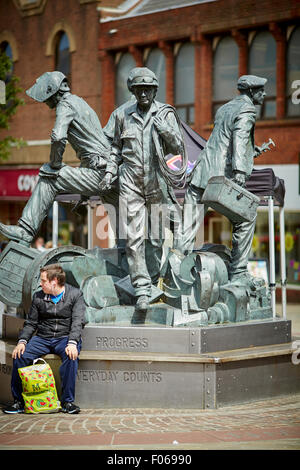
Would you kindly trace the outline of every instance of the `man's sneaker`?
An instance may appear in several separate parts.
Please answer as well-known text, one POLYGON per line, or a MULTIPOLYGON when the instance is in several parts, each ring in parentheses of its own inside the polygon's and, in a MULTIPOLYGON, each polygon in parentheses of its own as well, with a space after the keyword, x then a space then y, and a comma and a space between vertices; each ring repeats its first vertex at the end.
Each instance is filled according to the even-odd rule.
POLYGON ((16 401, 11 405, 9 405, 2 409, 4 410, 1 410, 5 413, 10 414, 24 413, 24 407, 22 403, 18 401, 16 401))
POLYGON ((62 412, 70 414, 78 414, 80 412, 80 408, 76 405, 74 403, 68 402, 69 403, 64 403, 62 406, 62 412))

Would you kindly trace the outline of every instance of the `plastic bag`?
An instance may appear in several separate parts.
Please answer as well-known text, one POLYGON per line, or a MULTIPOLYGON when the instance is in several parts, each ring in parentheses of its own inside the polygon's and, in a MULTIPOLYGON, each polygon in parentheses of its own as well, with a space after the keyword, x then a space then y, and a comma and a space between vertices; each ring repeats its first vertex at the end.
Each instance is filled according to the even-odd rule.
POLYGON ((58 399, 54 376, 51 368, 44 359, 39 358, 34 361, 32 366, 23 367, 18 369, 18 372, 22 382, 23 393, 22 394, 25 405, 25 413, 48 413, 57 412, 61 409, 61 405, 58 399), (42 364, 37 364, 38 361, 42 361, 42 364))

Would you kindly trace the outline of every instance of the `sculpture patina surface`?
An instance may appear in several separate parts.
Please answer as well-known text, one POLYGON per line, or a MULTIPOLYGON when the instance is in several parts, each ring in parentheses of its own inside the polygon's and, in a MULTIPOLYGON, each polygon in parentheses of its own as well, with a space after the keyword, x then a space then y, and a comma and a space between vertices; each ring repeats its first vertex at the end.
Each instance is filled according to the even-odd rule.
MULTIPOLYGON (((205 148, 201 153, 192 173, 185 197, 184 203, 186 207, 204 203, 204 216, 209 207, 209 200, 202 197, 211 177, 224 177, 243 187, 250 176, 252 171, 254 158, 261 154, 262 149, 254 144, 254 130, 256 118, 256 110, 255 105, 263 105, 265 94, 264 87, 267 79, 249 75, 240 77, 237 86, 241 94, 218 109, 215 119, 214 128, 205 148)), ((231 260, 229 271, 230 281, 235 282, 250 281, 247 269, 247 265, 255 228, 256 214, 253 214, 252 220, 245 221, 240 218, 233 218, 225 212, 230 219, 233 227, 231 260)), ((184 233, 178 243, 178 247, 183 253, 192 251, 196 234, 203 220, 196 211, 190 211, 190 220, 185 220, 184 233)), ((231 205, 240 204, 232 191, 231 205)), ((223 186, 225 182, 220 179, 218 184, 223 186)), ((220 212, 222 212, 222 207, 220 203, 220 212)), ((216 185, 214 191, 218 190, 216 185)))
POLYGON ((137 300, 137 310, 147 310, 151 293, 151 284, 158 281, 161 261, 163 240, 162 227, 154 229, 151 225, 153 208, 158 212, 161 204, 167 201, 171 188, 163 174, 159 163, 168 153, 177 154, 184 154, 184 144, 179 120, 173 107, 157 102, 155 98, 158 86, 157 76, 150 70, 144 67, 137 67, 131 71, 128 80, 128 88, 135 96, 136 102, 127 106, 121 106, 115 115, 115 126, 110 155, 106 168, 104 189, 109 190, 112 178, 117 174, 119 165, 121 165, 119 176, 120 199, 122 203, 121 221, 126 239, 126 250, 132 284, 135 289, 137 300), (144 230, 148 222, 147 241, 146 243, 144 230))
POLYGON ((131 322, 138 311, 137 322, 160 323, 176 326, 237 322, 271 317, 272 313, 268 289, 260 279, 255 279, 248 274, 247 265, 255 226, 257 199, 243 188, 253 168, 253 159, 269 146, 257 147, 254 142, 255 106, 264 100, 266 79, 253 76, 242 76, 238 82, 239 96, 223 106, 217 112, 213 131, 204 150, 200 154, 188 184, 182 212, 185 218, 174 233, 174 248, 170 249, 161 267, 164 227, 160 218, 153 232, 151 225, 153 208, 159 213, 162 204, 172 205, 177 218, 181 211, 173 189, 185 183, 186 174, 185 147, 179 119, 173 107, 157 102, 155 96, 158 85, 157 77, 150 69, 137 67, 128 76, 128 86, 135 98, 116 109, 103 130, 95 113, 81 98, 71 94, 64 76, 59 71, 43 74, 27 93, 34 99, 56 109, 56 120, 51 139, 50 162, 41 167, 39 181, 24 210, 18 226, 0 225, 0 232, 12 241, 0 256, 0 299, 5 303, 26 307, 33 293, 39 286, 39 266, 59 261, 69 277, 68 282, 82 288, 87 306, 87 322, 118 324, 125 321, 131 322), (79 247, 62 247, 43 254, 22 245, 31 242, 58 193, 80 193, 84 197, 100 195, 102 200, 120 208, 122 236, 126 235, 126 248, 128 267, 120 266, 120 249, 106 250, 99 249, 85 250, 79 247), (194 240, 201 221, 198 208, 204 204, 204 212, 211 206, 228 217, 233 225, 232 251, 221 245, 205 245, 197 250, 193 249, 194 240), (72 168, 61 163, 67 139, 75 150, 81 162, 80 168, 72 168), (166 168, 165 159, 169 153, 183 156, 182 167, 174 174, 166 168), (187 219, 187 207, 192 207, 192 217, 187 219), (17 267, 21 260, 22 270, 17 267))
POLYGON ((100 194, 99 184, 103 178, 110 145, 104 133, 96 113, 83 99, 71 93, 65 76, 60 72, 47 72, 37 79, 35 84, 27 91, 28 95, 36 101, 44 103, 56 112, 56 119, 51 135, 51 141, 50 162, 44 164, 40 169, 38 182, 31 196, 24 209, 17 226, 6 226, 0 223, 0 232, 9 239, 30 244, 37 234, 41 224, 48 213, 57 194, 68 193, 76 193, 85 197, 101 195, 102 202, 112 204, 118 212, 118 191, 117 184, 113 183, 112 190, 108 193, 100 194), (63 155, 67 141, 70 143, 80 161, 80 167, 76 168, 63 164, 63 155))

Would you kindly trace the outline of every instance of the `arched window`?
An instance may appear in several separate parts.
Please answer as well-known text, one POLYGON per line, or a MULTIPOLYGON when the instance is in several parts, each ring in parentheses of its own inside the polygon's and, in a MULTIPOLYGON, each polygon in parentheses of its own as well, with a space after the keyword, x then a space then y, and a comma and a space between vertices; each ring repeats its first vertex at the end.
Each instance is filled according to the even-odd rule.
POLYGON ((251 45, 249 56, 249 74, 267 78, 268 81, 265 88, 267 94, 264 103, 261 107, 258 107, 258 117, 263 118, 271 118, 276 117, 276 41, 270 32, 261 32, 256 35, 251 45))
POLYGON ((115 92, 116 90, 116 106, 120 106, 131 98, 131 93, 128 89, 127 85, 127 81, 129 73, 135 66, 136 68, 136 63, 133 57, 130 53, 126 53, 121 56, 121 58, 117 66, 116 75, 115 92))
POLYGON ((288 44, 287 50, 286 69, 287 75, 286 80, 287 112, 287 116, 291 117, 300 115, 300 107, 299 103, 300 91, 300 27, 296 27, 293 31, 289 39, 288 44), (295 103, 295 97, 297 101, 295 103))
POLYGON ((11 61, 11 68, 10 75, 13 71, 13 54, 12 49, 10 45, 7 41, 3 41, 0 45, 0 51, 8 56, 11 61))
POLYGON ((3 52, 12 60, 13 60, 13 56, 12 49, 10 45, 7 41, 3 41, 1 44, 1 52, 3 52))
POLYGON ((156 48, 156 49, 151 50, 146 62, 146 67, 153 71, 157 77, 159 82, 159 86, 156 97, 157 100, 164 103, 166 99, 166 64, 165 57, 163 53, 160 49, 156 48))
POLYGON ((181 119, 188 124, 194 124, 194 112, 195 90, 195 76, 194 64, 195 53, 194 44, 186 43, 180 47, 175 63, 175 106, 181 119))
POLYGON ((71 82, 71 61, 70 46, 68 37, 65 32, 62 31, 58 33, 55 51, 55 70, 62 72, 67 78, 69 83, 71 82))
POLYGON ((234 39, 230 37, 225 37, 220 40, 215 51, 213 59, 213 116, 219 107, 236 96, 237 92, 237 85, 239 70, 239 51, 238 46, 234 39))

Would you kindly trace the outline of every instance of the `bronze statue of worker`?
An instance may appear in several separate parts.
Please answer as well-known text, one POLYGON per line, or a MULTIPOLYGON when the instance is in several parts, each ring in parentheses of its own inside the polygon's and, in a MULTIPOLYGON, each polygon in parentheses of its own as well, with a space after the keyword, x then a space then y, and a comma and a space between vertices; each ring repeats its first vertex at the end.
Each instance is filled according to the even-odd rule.
POLYGON ((176 199, 171 193, 171 186, 163 175, 159 161, 163 161, 167 154, 184 154, 184 143, 179 119, 174 108, 169 105, 163 104, 155 100, 158 84, 158 80, 154 72, 145 67, 136 67, 130 72, 127 83, 129 89, 135 97, 137 101, 131 101, 114 111, 114 136, 112 142, 110 157, 106 167, 106 174, 103 184, 103 189, 110 190, 112 178, 119 172, 120 207, 121 225, 126 235, 126 250, 131 280, 137 298, 136 305, 137 311, 145 311, 148 307, 151 294, 151 285, 158 280, 162 255, 163 227, 158 227, 153 231, 151 213, 169 199, 176 199))
MULTIPOLYGON (((265 150, 255 145, 254 140, 254 130, 256 119, 256 105, 262 105, 266 94, 264 87, 267 79, 251 75, 244 75, 239 78, 237 85, 240 94, 229 102, 219 108, 216 114, 213 130, 192 172, 189 184, 186 193, 184 203, 185 211, 190 217, 185 217, 182 237, 178 238, 177 248, 185 253, 192 252, 196 235, 203 220, 203 210, 201 219, 198 212, 194 210, 186 211, 188 206, 193 207, 202 204, 202 196, 210 178, 217 176, 224 176, 241 186, 245 185, 246 180, 250 177, 253 167, 253 159, 265 150)), ((247 265, 253 238, 256 218, 249 222, 237 222, 231 221, 233 227, 231 261, 229 269, 230 282, 250 282, 247 265)), ((209 208, 204 204, 204 215, 209 208)))
POLYGON ((71 93, 65 75, 58 71, 45 73, 37 79, 35 84, 26 91, 27 95, 39 102, 45 104, 56 111, 56 119, 51 135, 51 146, 49 163, 45 163, 40 169, 38 182, 30 198, 25 207, 17 225, 5 225, 0 222, 0 233, 10 239, 26 244, 30 244, 37 234, 42 223, 58 194, 69 193, 81 194, 83 197, 100 196, 103 203, 111 204, 118 213, 118 193, 117 182, 114 182, 110 193, 101 193, 100 184, 105 174, 106 161, 109 155, 110 143, 104 133, 99 120, 94 110, 81 98, 71 93), (63 155, 67 140, 75 151, 80 163, 80 167, 71 167, 63 163, 63 155))

